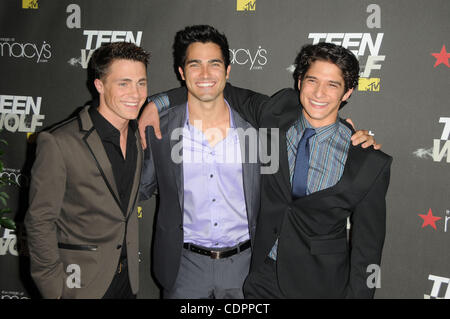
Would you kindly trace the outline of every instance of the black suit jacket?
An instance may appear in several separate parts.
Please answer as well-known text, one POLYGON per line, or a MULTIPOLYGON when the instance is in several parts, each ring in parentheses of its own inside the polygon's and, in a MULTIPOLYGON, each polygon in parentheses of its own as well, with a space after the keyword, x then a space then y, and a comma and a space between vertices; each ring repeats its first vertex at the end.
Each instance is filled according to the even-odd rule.
MULTIPOLYGON (((184 103, 169 109, 160 114, 160 127, 163 139, 159 140, 155 137, 153 128, 147 128, 146 134, 148 147, 144 155, 144 167, 141 182, 141 199, 149 199, 158 186, 160 197, 153 244, 153 268, 156 279, 165 289, 169 290, 175 282, 178 273, 184 241, 183 220, 184 189, 183 170, 183 163, 174 161, 172 157, 172 151, 182 158, 182 136, 181 131, 175 131, 183 128, 186 120, 186 104, 184 103)), ((242 165, 242 174, 250 238, 253 243, 256 225, 256 219, 259 208, 260 199, 259 187, 260 183, 259 162, 251 163, 247 162, 242 165)), ((232 114, 236 128, 249 129, 250 125, 241 118, 236 112, 232 110, 232 114)), ((248 143, 244 143, 243 136, 239 136, 242 157, 248 159, 250 149, 248 143)), ((170 101, 172 105, 176 105, 180 102, 186 101, 186 91, 181 89, 176 100, 172 94, 170 101)))
POLYGON ((252 260, 251 272, 262 265, 278 237, 277 272, 279 287, 287 298, 372 298, 375 290, 367 285, 369 265, 380 265, 382 248, 384 243, 386 210, 385 197, 389 182, 391 157, 380 151, 376 151, 372 148, 364 149, 358 146, 350 146, 343 175, 338 183, 334 186, 296 200, 292 200, 287 153, 286 132, 289 128, 300 116, 301 110, 297 91, 290 89, 282 90, 270 98, 227 85, 224 96, 230 100, 240 114, 255 127, 280 128, 278 136, 271 135, 269 130, 268 139, 277 139, 279 143, 279 153, 280 169, 273 175, 262 175, 261 198, 261 209, 258 220, 252 260), (346 223, 348 216, 351 222, 350 240, 347 240, 346 223))

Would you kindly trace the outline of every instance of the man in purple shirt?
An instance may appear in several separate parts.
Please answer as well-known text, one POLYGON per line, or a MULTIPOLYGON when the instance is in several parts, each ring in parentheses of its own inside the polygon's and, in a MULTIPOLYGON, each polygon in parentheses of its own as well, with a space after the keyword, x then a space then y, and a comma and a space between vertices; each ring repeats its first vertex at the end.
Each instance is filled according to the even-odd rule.
POLYGON ((242 159, 249 158, 249 147, 245 147, 241 132, 252 127, 230 108, 222 95, 230 70, 229 48, 226 37, 210 26, 193 26, 178 32, 175 38, 174 49, 175 62, 188 90, 188 103, 174 107, 161 114, 161 124, 162 140, 158 140, 151 130, 147 130, 147 143, 152 146, 146 149, 141 191, 143 198, 150 198, 157 185, 160 198, 153 248, 153 265, 156 278, 162 286, 164 298, 243 298, 242 286, 249 270, 251 251, 250 238, 255 234, 256 214, 259 209, 259 166, 257 162, 247 163, 242 159))

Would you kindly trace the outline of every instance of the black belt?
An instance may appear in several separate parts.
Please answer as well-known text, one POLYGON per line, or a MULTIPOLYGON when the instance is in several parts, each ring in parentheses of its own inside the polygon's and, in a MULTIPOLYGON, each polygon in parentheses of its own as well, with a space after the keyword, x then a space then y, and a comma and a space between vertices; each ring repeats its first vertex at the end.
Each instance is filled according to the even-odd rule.
POLYGON ((250 245, 250 240, 247 240, 247 241, 243 243, 238 245, 237 247, 227 250, 220 251, 214 250, 205 249, 190 243, 184 243, 183 247, 193 252, 203 255, 211 257, 213 259, 217 259, 226 258, 232 256, 241 252, 249 248, 250 248, 251 244, 250 245))

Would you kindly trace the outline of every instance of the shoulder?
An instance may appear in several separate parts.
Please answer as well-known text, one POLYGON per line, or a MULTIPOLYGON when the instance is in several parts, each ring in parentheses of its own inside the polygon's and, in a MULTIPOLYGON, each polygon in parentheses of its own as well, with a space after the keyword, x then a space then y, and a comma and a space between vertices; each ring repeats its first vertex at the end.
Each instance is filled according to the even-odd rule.
POLYGON ((79 132, 79 123, 78 118, 76 116, 58 123, 38 133, 37 138, 38 142, 44 138, 53 138, 57 140, 66 138, 68 135, 72 135, 77 132, 79 132))
POLYGON ((378 169, 389 168, 393 160, 391 156, 380 150, 376 150, 371 146, 367 148, 363 148, 359 145, 355 146, 351 145, 352 152, 349 153, 349 156, 352 156, 360 158, 368 165, 374 170, 378 169))
POLYGON ((166 128, 167 130, 169 123, 173 123, 174 125, 173 121, 178 122, 182 122, 186 117, 186 104, 181 104, 176 106, 175 106, 164 111, 160 113, 160 123, 161 129, 166 128))
POLYGON ((299 93, 298 91, 291 88, 285 88, 278 91, 270 97, 268 104, 269 103, 279 103, 281 102, 285 104, 285 105, 298 106, 300 102, 299 99, 299 93))

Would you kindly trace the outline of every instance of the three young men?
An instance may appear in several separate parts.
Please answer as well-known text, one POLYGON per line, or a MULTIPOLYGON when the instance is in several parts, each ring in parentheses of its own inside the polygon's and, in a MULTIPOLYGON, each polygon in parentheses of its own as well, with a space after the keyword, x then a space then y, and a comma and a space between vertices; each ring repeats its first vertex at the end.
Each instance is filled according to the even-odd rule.
MULTIPOLYGON (((305 47, 297 57, 295 77, 299 91, 284 90, 270 98, 225 84, 230 72, 228 44, 225 36, 208 26, 192 26, 178 32, 174 44, 174 58, 187 89, 187 102, 171 103, 177 105, 161 114, 162 141, 150 130, 147 135, 150 146, 146 151, 141 193, 147 199, 159 187, 160 201, 153 251, 154 270, 167 298, 243 298, 242 287, 249 270, 252 249, 252 268, 245 285, 245 296, 259 298, 324 297, 372 297, 374 292, 365 285, 368 264, 379 264, 384 237, 385 196, 389 179, 390 156, 351 145, 352 129, 338 119, 339 106, 349 98, 358 80, 358 63, 348 50, 327 43, 305 47), (239 132, 252 126, 279 129, 280 134, 263 137, 278 144, 280 169, 273 174, 261 176, 259 163, 249 162, 251 148, 239 132), (348 217, 352 222, 351 237, 347 239, 345 226, 348 217)), ((135 119, 146 96, 146 53, 119 55, 120 47, 128 44, 107 45, 108 54, 99 49, 91 59, 99 74, 94 83, 101 97, 98 112, 92 108, 83 110, 78 117, 40 135, 30 194, 30 208, 26 223, 29 234, 33 276, 44 297, 133 298, 137 290, 137 221, 134 213, 141 163, 139 140, 130 121, 135 119), (81 285, 75 289, 68 287, 66 271, 74 265, 81 269, 81 285), (53 173, 46 177, 50 166, 53 173)))

